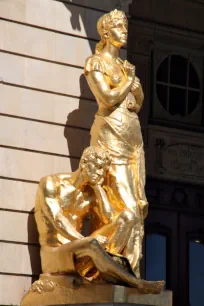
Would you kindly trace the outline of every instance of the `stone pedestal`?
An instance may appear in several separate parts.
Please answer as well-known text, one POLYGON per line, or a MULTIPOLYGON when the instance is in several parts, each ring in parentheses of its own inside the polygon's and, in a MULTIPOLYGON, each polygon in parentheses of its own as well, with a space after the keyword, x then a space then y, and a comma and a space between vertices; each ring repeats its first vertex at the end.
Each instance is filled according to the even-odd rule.
POLYGON ((21 306, 27 306, 62 305, 88 304, 91 306, 95 306, 99 304, 104 303, 111 306, 113 305, 115 306, 119 303, 125 306, 129 304, 129 303, 144 306, 150 305, 155 306, 172 306, 172 291, 165 291, 160 294, 140 294, 137 289, 122 286, 107 284, 83 284, 78 288, 66 288, 59 284, 55 284, 54 282, 44 283, 41 282, 32 287, 28 293, 24 297, 21 303, 21 306))

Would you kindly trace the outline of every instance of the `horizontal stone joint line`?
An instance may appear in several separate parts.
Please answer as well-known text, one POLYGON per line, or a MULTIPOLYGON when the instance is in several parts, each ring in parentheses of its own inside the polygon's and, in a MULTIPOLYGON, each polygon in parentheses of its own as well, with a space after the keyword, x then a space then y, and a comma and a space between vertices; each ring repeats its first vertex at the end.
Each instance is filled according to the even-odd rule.
POLYGON ((0 275, 11 276, 15 276, 28 277, 37 276, 38 278, 39 274, 22 274, 14 273, 0 272, 0 275))
POLYGON ((63 124, 47 121, 43 120, 35 119, 29 117, 25 117, 13 115, 5 113, 0 113, 0 116, 12 118, 23 120, 36 122, 52 125, 66 127, 79 130, 86 131, 90 131, 90 129, 76 126, 63 124))
POLYGON ((131 16, 131 24, 134 24, 134 21, 140 21, 146 23, 148 23, 155 26, 156 25, 162 26, 171 30, 173 29, 177 30, 188 31, 189 35, 192 34, 204 34, 204 31, 193 30, 189 28, 178 26, 178 25, 176 26, 157 21, 153 21, 153 20, 149 18, 145 18, 138 16, 131 16))
POLYGON ((85 5, 78 4, 71 2, 69 2, 61 0, 55 0, 53 1, 64 3, 66 7, 67 4, 73 6, 79 7, 91 10, 100 12, 105 13, 107 13, 107 11, 105 10, 94 8, 87 6, 83 6, 85 5))
POLYGON ((7 85, 7 86, 11 86, 25 89, 37 91, 45 93, 53 94, 68 97, 75 98, 92 102, 96 102, 95 101, 94 99, 81 96, 76 96, 68 94, 52 91, 38 88, 34 87, 27 86, 14 83, 7 82, 2 79, 0 75, 0 84, 7 85))
POLYGON ((1 176, 0 175, 0 179, 4 180, 8 180, 21 182, 35 184, 39 184, 39 181, 28 180, 16 178, 1 176))
POLYGON ((20 210, 10 209, 4 208, 0 208, 0 211, 10 212, 19 213, 27 214, 32 215, 34 214, 34 211, 30 211, 20 210))
MULTIPOLYGON (((172 206, 163 205, 152 203, 153 202, 149 200, 150 206, 149 210, 150 209, 151 209, 155 210, 154 209, 158 210, 158 208, 162 211, 169 211, 178 212, 179 210, 179 213, 185 213, 187 215, 197 215, 198 213, 198 211, 201 216, 204 216, 204 211, 202 211, 199 209, 193 208, 189 208, 187 211, 186 208, 179 208, 178 210, 178 207, 176 208, 172 206)), ((151 177, 152 179, 152 176, 151 177)))
MULTIPOLYGON (((203 126, 199 126, 191 125, 186 126, 186 123, 182 122, 167 122, 162 119, 152 119, 152 118, 148 120, 149 125, 156 125, 160 127, 160 126, 170 128, 168 127, 172 127, 176 129, 180 129, 184 131, 188 131, 193 132, 202 133, 204 132, 204 128, 203 126)), ((149 129, 148 125, 147 128, 149 129)))
POLYGON ((98 39, 90 38, 86 36, 83 36, 70 33, 58 30, 53 30, 55 29, 48 28, 41 26, 29 23, 27 23, 11 19, 2 17, 0 15, 0 20, 5 21, 22 25, 39 29, 51 32, 68 36, 73 37, 79 38, 90 41, 97 42, 98 42, 98 39))
POLYGON ((39 243, 35 243, 25 242, 27 243, 23 242, 12 241, 6 240, 0 240, 0 243, 11 244, 23 245, 28 246, 33 246, 39 248, 40 246, 40 244, 39 243))
POLYGON ((4 148, 13 150, 17 150, 22 151, 35 153, 49 155, 55 156, 62 157, 66 158, 79 160, 79 157, 66 155, 54 153, 42 151, 30 149, 20 147, 16 147, 4 145, 0 145, 0 148, 4 148))
MULTIPOLYGON (((13 55, 22 57, 27 58, 28 58, 40 61, 51 63, 59 65, 64 66, 70 67, 83 70, 84 68, 83 66, 79 66, 70 64, 63 62, 55 61, 39 57, 29 55, 22 53, 15 52, 6 50, 7 49, 0 49, 0 53, 4 53, 13 55)), ((85 59, 84 60, 85 62, 85 59)))

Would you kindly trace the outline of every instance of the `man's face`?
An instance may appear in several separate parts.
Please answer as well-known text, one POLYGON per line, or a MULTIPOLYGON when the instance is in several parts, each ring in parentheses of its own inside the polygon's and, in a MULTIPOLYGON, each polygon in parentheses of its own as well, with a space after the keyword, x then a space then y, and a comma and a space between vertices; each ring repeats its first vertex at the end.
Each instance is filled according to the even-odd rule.
POLYGON ((83 170, 83 174, 86 178, 90 184, 94 185, 98 183, 103 177, 104 179, 105 173, 104 164, 100 158, 97 158, 93 161, 91 161, 86 164, 83 170))

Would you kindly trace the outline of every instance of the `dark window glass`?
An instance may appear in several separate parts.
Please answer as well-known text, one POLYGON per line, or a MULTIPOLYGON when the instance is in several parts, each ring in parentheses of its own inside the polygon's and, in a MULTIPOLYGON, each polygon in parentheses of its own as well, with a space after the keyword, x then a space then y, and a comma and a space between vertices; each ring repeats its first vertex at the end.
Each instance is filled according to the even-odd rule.
POLYGON ((196 91, 189 91, 188 94, 188 114, 190 114, 194 111, 197 106, 199 99, 199 97, 200 93, 196 91))
POLYGON ((196 243, 196 241, 190 241, 189 244, 189 292, 190 306, 203 306, 204 304, 204 262, 203 264, 204 256, 204 245, 200 243, 199 243, 199 239, 196 243))
POLYGON ((164 85, 157 84, 157 94, 162 106, 167 110, 167 87, 168 86, 164 85))
POLYGON ((189 67, 189 82, 188 86, 194 88, 199 89, 200 85, 199 87, 199 80, 196 72, 194 68, 190 62, 189 67))
POLYGON ((169 103, 169 113, 172 115, 176 115, 178 114, 184 117, 185 115, 186 94, 186 90, 184 89, 177 88, 173 87, 170 88, 169 103))
POLYGON ((186 86, 187 84, 187 59, 181 56, 176 55, 172 55, 171 57, 170 68, 170 83, 173 84, 186 86))
POLYGON ((166 82, 168 82, 168 58, 166 58, 161 64, 158 69, 157 72, 157 81, 166 82))
POLYGON ((156 234, 149 234, 147 235, 146 236, 146 279, 149 280, 165 280, 166 282, 166 257, 167 253, 166 250, 167 244, 167 240, 165 236, 156 234))

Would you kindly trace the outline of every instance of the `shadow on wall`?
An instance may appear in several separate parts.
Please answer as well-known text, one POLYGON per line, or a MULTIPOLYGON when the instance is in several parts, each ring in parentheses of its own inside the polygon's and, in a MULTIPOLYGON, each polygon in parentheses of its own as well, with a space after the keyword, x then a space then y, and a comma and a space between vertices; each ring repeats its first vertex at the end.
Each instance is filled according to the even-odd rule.
MULTIPOLYGON (((76 156, 80 157, 83 151, 90 143, 90 137, 88 136, 89 132, 87 128, 69 128, 72 127, 82 127, 81 120, 84 120, 83 117, 86 116, 86 122, 93 123, 93 112, 88 113, 85 109, 88 103, 84 104, 84 98, 90 95, 90 90, 86 81, 84 74, 82 73, 79 80, 80 84, 79 103, 79 108, 68 114, 67 119, 66 126, 64 130, 64 136, 67 141, 69 156, 71 157, 70 161, 71 165, 72 172, 76 170, 78 163, 76 163, 76 156), (82 138, 77 136, 81 133, 84 129, 84 137, 82 141, 80 141, 82 138)), ((80 14, 80 11, 77 6, 71 5, 64 3, 64 5, 71 13, 70 23, 71 23, 73 29, 80 31, 81 30, 80 19, 81 19, 83 24, 86 31, 86 37, 93 37, 93 32, 91 28, 90 20, 86 19, 84 14, 80 14)), ((92 39, 88 41, 90 45, 91 52, 94 53, 95 51, 95 43, 92 39)), ((95 22, 93 19, 93 26, 96 27, 95 22)), ((84 64, 86 59, 84 58, 84 64)), ((102 16, 103 12, 100 13, 102 16)))
POLYGON ((34 207, 29 213, 28 221, 27 225, 28 239, 28 249, 30 257, 30 261, 32 274, 32 283, 38 279, 41 272, 41 268, 40 251, 40 247, 39 243, 36 243, 39 241, 39 237, 37 227, 34 216, 34 207))
MULTIPOLYGON (((88 105, 83 98, 85 92, 91 91, 90 90, 83 74, 82 74, 79 81, 80 83, 80 90, 79 107, 70 113, 68 114, 66 124, 64 131, 64 136, 67 140, 68 150, 70 158, 71 168, 73 172, 78 168, 78 163, 76 163, 76 158, 79 162, 79 158, 83 151, 90 143, 90 137, 88 128, 79 128, 76 126, 82 126, 82 121, 93 123, 93 112, 87 112, 87 107, 88 105), (84 115, 86 117, 84 120, 84 115)), ((90 104, 96 102, 90 101, 90 104)))
POLYGON ((95 49, 95 44, 92 42, 95 41, 97 40, 90 37, 93 37, 93 27, 96 27, 96 22, 99 17, 105 13, 103 12, 98 12, 96 21, 95 18, 91 19, 91 20, 85 16, 86 15, 82 13, 83 8, 80 9, 80 8, 74 5, 69 5, 73 3, 72 2, 71 0, 70 1, 69 3, 64 3, 64 5, 66 8, 66 9, 70 11, 71 15, 69 22, 71 23, 73 29, 79 31, 79 33, 82 29, 81 28, 80 20, 82 21, 84 29, 85 29, 86 35, 89 39, 88 41, 92 52, 93 54, 95 49))

